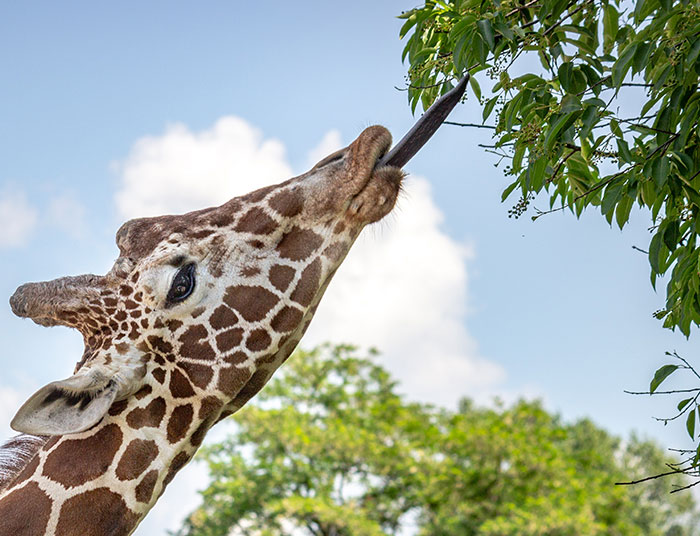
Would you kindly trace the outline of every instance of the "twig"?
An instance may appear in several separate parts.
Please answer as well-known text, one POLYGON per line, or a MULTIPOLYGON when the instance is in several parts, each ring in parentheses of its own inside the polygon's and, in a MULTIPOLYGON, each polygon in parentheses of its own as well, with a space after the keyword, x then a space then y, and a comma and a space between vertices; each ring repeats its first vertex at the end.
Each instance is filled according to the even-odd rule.
MULTIPOLYGON (((566 14, 565 16, 543 32, 542 36, 545 37, 555 29, 561 25, 567 18, 571 17, 580 11, 588 5, 592 4, 594 0, 588 0, 583 2, 580 6, 573 11, 566 14)), ((571 2, 567 8, 567 9, 576 3, 577 2, 571 2)))
POLYGON ((495 126, 489 125, 483 125, 471 123, 464 123, 448 121, 444 121, 443 124, 464 127, 469 127, 478 128, 491 129, 495 130, 496 128, 495 126))
POLYGON ((674 351, 671 355, 675 357, 681 361, 685 364, 687 369, 691 371, 699 380, 700 376, 693 366, 691 366, 687 360, 679 355, 674 351))
POLYGON ((615 485, 632 485, 659 478, 675 474, 682 474, 685 472, 681 470, 673 470, 668 472, 659 474, 652 476, 646 477, 638 480, 626 482, 616 482, 615 485))
POLYGON ((679 487, 671 491, 670 493, 675 493, 686 490, 700 484, 700 480, 696 480, 696 481, 692 483, 685 486, 679 487))
POLYGON ((700 392, 700 388, 695 388, 691 389, 682 389, 666 391, 653 391, 655 392, 647 391, 632 391, 624 390, 623 392, 627 394, 639 395, 664 394, 689 393, 696 392, 700 392))
POLYGON ((509 17, 519 12, 520 11, 527 9, 534 6, 539 0, 532 0, 526 4, 523 5, 515 8, 509 12, 504 16, 509 17))
POLYGON ((548 178, 547 184, 548 184, 555 180, 556 177, 562 167, 565 163, 571 156, 577 152, 577 150, 573 148, 572 147, 572 151, 565 157, 561 160, 554 171, 549 179, 548 178))

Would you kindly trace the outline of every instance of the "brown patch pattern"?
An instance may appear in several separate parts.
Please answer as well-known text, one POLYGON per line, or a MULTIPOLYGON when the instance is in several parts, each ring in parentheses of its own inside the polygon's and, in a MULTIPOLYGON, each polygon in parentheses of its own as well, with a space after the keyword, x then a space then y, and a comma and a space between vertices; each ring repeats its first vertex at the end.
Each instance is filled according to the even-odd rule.
POLYGON ((37 483, 31 482, 25 486, 10 493, 0 501, 0 536, 32 536, 44 534, 46 530, 51 509, 51 499, 39 487, 37 483))
POLYGON ((275 286, 280 292, 284 292, 288 288, 296 273, 294 269, 288 266, 282 265, 275 265, 270 270, 269 279, 273 286, 275 286))
POLYGON ((278 301, 278 297, 268 290, 260 286, 234 286, 228 288, 223 299, 225 303, 236 310, 247 322, 261 321, 269 311, 278 301))
POLYGON ((167 429, 167 438, 170 443, 176 443, 184 437, 192 421, 193 415, 193 409, 190 403, 176 407, 173 411, 168 422, 167 429))
POLYGON ((145 408, 136 408, 129 413, 126 419, 129 426, 134 429, 139 429, 143 427, 158 427, 160 424, 165 414, 166 406, 165 401, 162 397, 158 397, 150 402, 145 408))
POLYGON ((239 328, 234 328, 220 333, 216 338, 216 345, 220 352, 225 353, 239 346, 242 340, 243 334, 243 330, 239 328))
POLYGON ((180 352, 183 357, 188 357, 193 359, 206 360, 215 360, 216 354, 209 343, 205 339, 209 336, 206 329, 203 325, 199 324, 189 327, 180 338, 181 345, 180 352))
POLYGON ((77 486, 89 481, 93 480, 106 472, 113 460, 115 455, 121 444, 123 435, 117 424, 109 424, 94 434, 84 439, 68 440, 63 442, 47 456, 43 469, 43 475, 68 487, 77 486), (80 460, 81 464, 71 464, 70 460, 80 460))
POLYGON ((105 487, 101 487, 67 499, 61 509, 55 536, 84 536, 89 534, 112 535, 129 534, 138 522, 138 516, 127 507, 123 498, 105 487))
POLYGON ((320 247, 323 241, 321 237, 313 231, 309 229, 302 229, 296 226, 286 233, 278 245, 277 250, 280 256, 294 261, 298 261, 308 258, 314 251, 320 247))
MULTIPOLYGON (((217 389, 229 397, 233 397, 239 393, 249 379, 250 377, 250 371, 246 368, 243 369, 234 366, 223 368, 219 371, 219 377, 217 385, 217 389)), ((245 360, 245 354, 243 354, 244 358, 245 360)))
POLYGON ((177 369, 172 369, 170 375, 170 381, 169 386, 171 394, 176 398, 187 398, 193 396, 195 392, 187 378, 177 369))
POLYGON ((138 478, 148 467, 158 454, 158 448, 155 441, 136 439, 130 442, 124 452, 116 469, 116 475, 119 480, 132 480, 138 478))
POLYGON ((301 277, 294 291, 291 295, 291 299, 304 306, 310 305, 319 288, 322 267, 320 258, 316 258, 313 262, 306 267, 302 273, 301 277))
POLYGON ((269 206, 284 217, 293 217, 301 213, 303 206, 303 198, 300 192, 296 190, 282 190, 271 198, 269 201, 269 206))
POLYGON ((271 327, 278 333, 282 333, 291 331, 296 328, 302 319, 302 312, 298 309, 287 306, 282 309, 276 314, 271 323, 271 327))
POLYGON ((217 330, 234 325, 238 322, 238 318, 234 312, 228 307, 224 305, 221 305, 214 310, 209 320, 211 327, 217 330))
POLYGON ((271 337, 265 329, 258 328, 252 331, 249 335, 246 340, 246 348, 254 352, 261 351, 269 347, 271 343, 271 337))
POLYGON ((180 367, 185 373, 193 384, 201 389, 205 389, 211 380, 213 373, 211 367, 195 363, 185 362, 181 361, 179 364, 180 367))
POLYGON ((254 234, 261 234, 265 235, 274 232, 278 227, 277 222, 271 218, 259 207, 253 207, 241 218, 235 228, 236 231, 254 234))
POLYGON ((137 501, 144 503, 150 502, 158 477, 158 471, 154 469, 147 473, 135 488, 135 496, 137 501))

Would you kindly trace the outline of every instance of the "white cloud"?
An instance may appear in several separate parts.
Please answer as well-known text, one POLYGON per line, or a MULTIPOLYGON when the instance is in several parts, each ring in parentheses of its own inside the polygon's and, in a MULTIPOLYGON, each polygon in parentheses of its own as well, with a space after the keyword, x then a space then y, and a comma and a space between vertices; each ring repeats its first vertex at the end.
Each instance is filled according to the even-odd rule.
POLYGON ((307 164, 309 169, 321 160, 339 149, 343 147, 340 132, 334 129, 327 132, 323 137, 317 146, 310 150, 307 156, 307 164))
POLYGON ((7 190, 0 193, 0 248, 7 247, 13 247, 23 245, 29 238, 37 223, 38 215, 37 210, 28 203, 24 192, 7 190))
POLYGON ((137 141, 124 162, 117 166, 121 186, 116 195, 117 207, 121 216, 128 218, 183 212, 222 203, 231 198, 272 182, 278 182, 291 176, 291 169, 285 158, 285 149, 279 141, 263 138, 262 132, 238 117, 227 116, 220 119, 209 130, 193 133, 183 124, 170 125, 162 136, 145 137, 137 141))

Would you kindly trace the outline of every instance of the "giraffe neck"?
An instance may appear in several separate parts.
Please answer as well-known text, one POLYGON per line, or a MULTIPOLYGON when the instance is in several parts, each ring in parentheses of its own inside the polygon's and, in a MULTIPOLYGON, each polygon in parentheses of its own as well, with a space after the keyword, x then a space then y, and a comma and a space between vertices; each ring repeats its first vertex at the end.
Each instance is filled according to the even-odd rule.
POLYGON ((121 536, 131 534, 141 520, 153 506, 175 474, 191 459, 209 429, 223 414, 231 411, 216 397, 186 399, 177 403, 167 403, 158 391, 146 388, 128 400, 113 406, 108 417, 90 430, 77 434, 42 439, 35 454, 16 470, 14 477, 0 494, 0 536, 121 536))

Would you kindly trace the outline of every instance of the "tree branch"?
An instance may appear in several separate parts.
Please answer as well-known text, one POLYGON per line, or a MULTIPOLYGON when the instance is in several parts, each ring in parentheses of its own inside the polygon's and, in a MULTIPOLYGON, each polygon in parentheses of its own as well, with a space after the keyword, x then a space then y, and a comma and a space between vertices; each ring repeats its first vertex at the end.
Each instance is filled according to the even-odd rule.
POLYGON ((616 482, 615 485, 632 485, 641 483, 647 481, 660 478, 671 475, 676 474, 684 474, 684 470, 673 470, 668 472, 655 475, 632 481, 626 482, 616 482))
POLYGON ((496 128, 495 126, 489 125, 483 125, 471 123, 464 123, 448 121, 444 121, 443 124, 464 127, 480 128, 487 129, 491 129, 495 130, 496 128))

